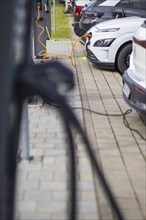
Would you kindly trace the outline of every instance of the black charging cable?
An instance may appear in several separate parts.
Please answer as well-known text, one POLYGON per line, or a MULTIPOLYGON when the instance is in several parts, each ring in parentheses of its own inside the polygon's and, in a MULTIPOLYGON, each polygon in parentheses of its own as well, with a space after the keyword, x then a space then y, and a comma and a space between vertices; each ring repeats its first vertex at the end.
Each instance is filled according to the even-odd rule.
POLYGON ((106 193, 108 199, 109 199, 111 206, 115 212, 119 220, 124 220, 124 217, 119 208, 117 202, 116 202, 110 189, 104 176, 102 172, 95 156, 92 149, 93 149, 89 142, 89 141, 82 128, 76 117, 73 113, 71 109, 67 103, 65 99, 63 100, 62 101, 62 107, 65 113, 66 113, 66 117, 68 121, 69 121, 71 125, 75 127, 81 134, 86 147, 86 150, 89 156, 91 162, 99 178, 103 188, 106 193))
MULTIPOLYGON (((121 117, 122 115, 123 119, 123 123, 127 129, 128 128, 131 131, 137 133, 140 137, 142 140, 146 141, 146 138, 136 129, 131 127, 128 122, 126 118, 126 116, 130 114, 132 111, 132 109, 127 109, 124 113, 118 114, 102 113, 103 112, 94 111, 90 109, 82 107, 70 107, 74 110, 77 110, 88 111, 88 112, 103 116, 116 117, 121 117)), ((45 100, 43 101, 53 107, 58 108, 60 107, 57 105, 52 104, 54 103, 49 103, 48 100, 45 100)))
MULTIPOLYGON (((39 77, 34 76, 36 75, 30 74, 25 74, 19 78, 18 83, 19 89, 20 87, 23 91, 21 94, 23 95, 22 99, 23 98, 27 96, 34 95, 39 95, 50 103, 52 103, 60 107, 60 110, 66 125, 67 127, 69 138, 70 138, 71 150, 73 150, 73 142, 70 128, 75 127, 81 134, 86 147, 87 152, 90 158, 90 160, 93 166, 94 167, 99 178, 103 188, 110 202, 111 206, 115 212, 119 220, 124 220, 123 214, 122 214, 118 205, 114 198, 112 193, 102 172, 96 158, 94 154, 91 146, 86 135, 85 135, 83 130, 81 126, 69 105, 68 104, 64 96, 61 95, 58 91, 57 85, 53 82, 49 80, 47 80, 43 77, 43 73, 41 73, 39 77)), ((72 201, 70 217, 69 219, 74 220, 75 220, 76 206, 76 189, 75 172, 75 168, 73 171, 73 167, 75 163, 74 159, 72 159, 72 175, 74 175, 74 177, 72 177, 73 181, 74 181, 72 185, 72 201)))
POLYGON ((65 126, 68 137, 69 143, 70 149, 69 147, 70 169, 69 173, 70 177, 69 179, 70 183, 70 204, 72 204, 68 207, 70 211, 70 218, 68 219, 74 220, 76 219, 77 213, 77 198, 76 194, 77 184, 76 178, 77 174, 76 167, 76 162, 75 149, 71 129, 67 120, 66 119, 66 115, 63 109, 61 107, 61 113, 65 126))
POLYGON ((49 103, 59 104, 60 113, 63 119, 66 130, 68 136, 69 144, 69 154, 70 170, 69 174, 70 178, 70 197, 69 218, 71 220, 75 220, 76 218, 77 213, 76 192, 76 166, 75 149, 71 129, 67 120, 66 115, 64 111, 59 103, 60 97, 59 93, 56 91, 58 90, 61 83, 64 84, 70 89, 73 87, 74 83, 73 77, 70 71, 64 66, 57 62, 52 62, 45 65, 33 65, 29 66, 26 70, 28 74, 18 75, 18 77, 16 89, 17 91, 21 91, 18 95, 18 100, 23 100, 28 97, 36 95, 41 95, 45 100, 49 100, 49 103), (43 73, 40 73, 40 69, 43 70, 43 73))
POLYGON ((142 140, 146 141, 146 139, 139 131, 134 128, 132 128, 129 124, 126 119, 126 116, 123 117, 123 122, 124 124, 129 130, 134 132, 138 134, 142 140))
POLYGON ((122 115, 123 119, 123 122, 125 126, 126 127, 131 131, 132 131, 138 134, 142 140, 146 141, 146 139, 139 131, 134 128, 131 127, 126 119, 126 116, 130 114, 132 111, 132 109, 127 109, 124 113, 118 114, 114 114, 104 113, 96 111, 91 110, 86 108, 78 107, 73 107, 72 109, 76 110, 76 109, 90 112, 91 113, 92 113, 103 116, 116 117, 121 117, 122 115))

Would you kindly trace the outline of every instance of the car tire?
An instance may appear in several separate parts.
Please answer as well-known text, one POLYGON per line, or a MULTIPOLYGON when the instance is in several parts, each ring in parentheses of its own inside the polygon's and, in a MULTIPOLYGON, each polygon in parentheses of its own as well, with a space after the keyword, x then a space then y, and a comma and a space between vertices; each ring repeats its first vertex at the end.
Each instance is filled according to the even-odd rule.
POLYGON ((119 52, 117 56, 117 60, 116 58, 117 64, 117 68, 120 74, 123 75, 124 71, 129 67, 130 55, 132 51, 132 43, 128 43, 130 44, 127 44, 123 47, 122 48, 119 52))

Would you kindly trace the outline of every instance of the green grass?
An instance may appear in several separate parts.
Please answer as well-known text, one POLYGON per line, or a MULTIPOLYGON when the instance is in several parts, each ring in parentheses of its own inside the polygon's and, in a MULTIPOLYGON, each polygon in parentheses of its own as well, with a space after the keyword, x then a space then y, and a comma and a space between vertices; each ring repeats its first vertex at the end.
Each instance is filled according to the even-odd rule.
POLYGON ((55 9, 56 7, 56 27, 55 25, 56 32, 54 29, 54 15, 53 10, 54 12, 53 5, 53 0, 52 0, 51 5, 51 38, 71 38, 71 36, 69 24, 67 14, 62 13, 65 11, 65 6, 62 4, 58 3, 58 1, 54 1, 56 2, 55 9))

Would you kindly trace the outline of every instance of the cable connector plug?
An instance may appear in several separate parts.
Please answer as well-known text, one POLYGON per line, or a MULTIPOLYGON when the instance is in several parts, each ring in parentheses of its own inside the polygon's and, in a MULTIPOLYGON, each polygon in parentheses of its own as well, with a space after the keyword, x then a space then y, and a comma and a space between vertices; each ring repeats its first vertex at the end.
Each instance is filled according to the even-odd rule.
POLYGON ((42 5, 41 2, 42 1, 37 1, 36 5, 37 9, 37 10, 41 10, 42 5))
POLYGON ((41 4, 39 3, 37 3, 37 9, 40 10, 41 8, 41 4))
POLYGON ((84 38, 91 37, 93 35, 91 33, 87 33, 85 34, 80 38, 84 38))

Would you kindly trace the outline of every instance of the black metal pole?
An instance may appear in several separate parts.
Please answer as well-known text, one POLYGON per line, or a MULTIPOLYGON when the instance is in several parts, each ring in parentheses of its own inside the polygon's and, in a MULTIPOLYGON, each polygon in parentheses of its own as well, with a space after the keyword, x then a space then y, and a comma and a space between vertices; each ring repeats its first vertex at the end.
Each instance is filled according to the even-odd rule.
POLYGON ((23 70, 28 59, 28 55, 29 49, 28 45, 30 38, 30 31, 32 4, 32 0, 1 0, 0 3, 0 104, 1 102, 0 109, 0 219, 9 220, 13 220, 14 204, 15 180, 16 157, 17 153, 19 132, 20 123, 22 107, 22 101, 17 98, 18 92, 16 86, 16 74, 23 74, 23 70))

